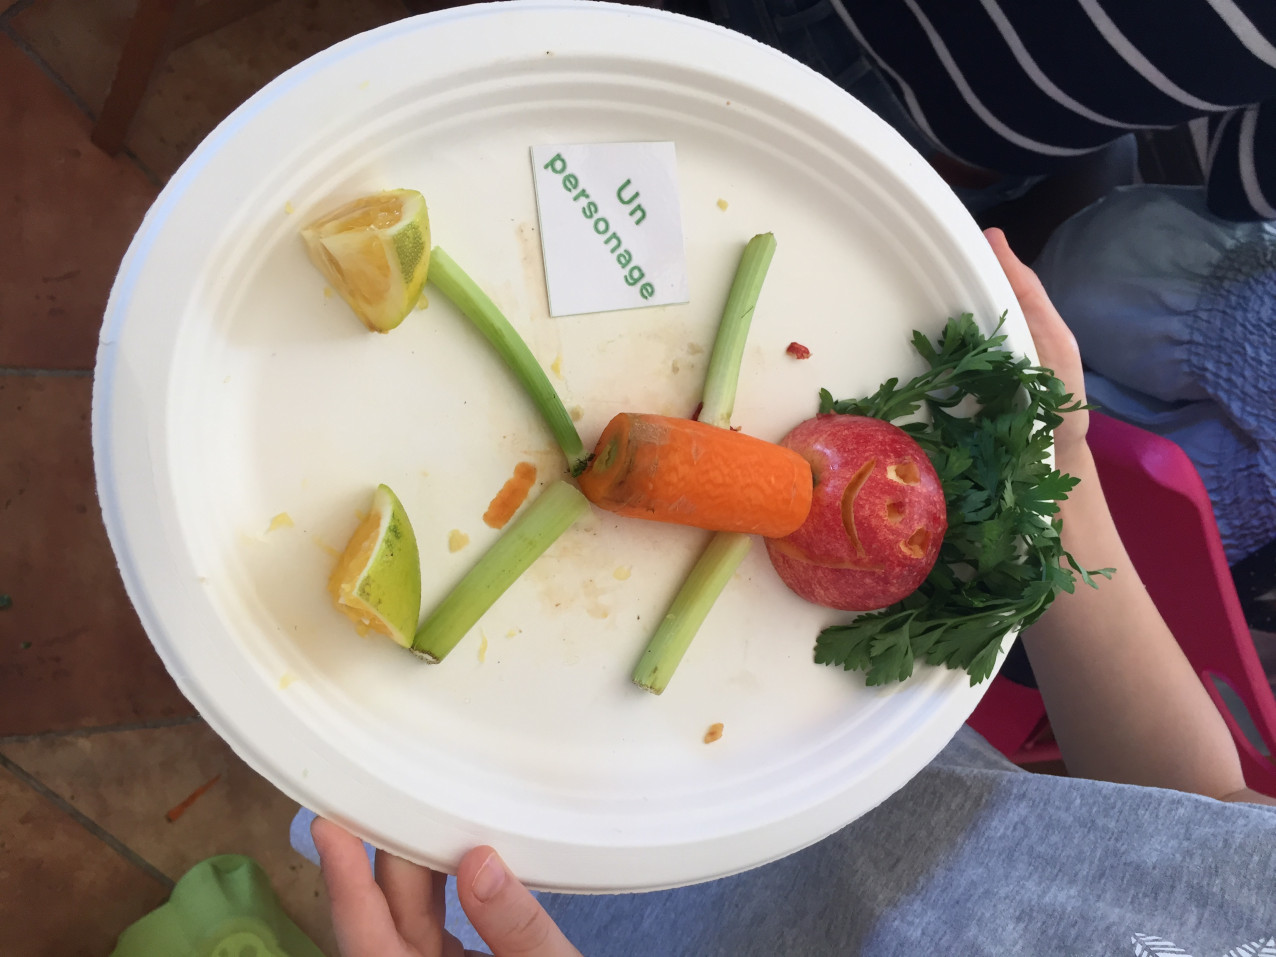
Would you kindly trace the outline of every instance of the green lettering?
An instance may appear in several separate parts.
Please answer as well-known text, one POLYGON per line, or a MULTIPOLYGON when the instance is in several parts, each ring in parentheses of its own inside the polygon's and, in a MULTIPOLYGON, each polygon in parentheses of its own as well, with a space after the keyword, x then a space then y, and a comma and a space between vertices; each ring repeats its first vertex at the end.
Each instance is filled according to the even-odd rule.
POLYGON ((624 249, 617 255, 617 261, 622 268, 627 267, 632 260, 632 254, 628 249, 624 249))
POLYGON ((569 192, 576 189, 579 184, 578 178, 572 173, 567 173, 563 178, 562 184, 564 189, 569 192))
POLYGON ((626 179, 624 183, 617 189, 616 194, 619 201, 623 204, 628 205, 634 202, 640 194, 636 188, 628 199, 624 195, 624 190, 631 185, 631 179, 626 179))
POLYGON ((561 175, 567 171, 567 165, 565 160, 560 154, 556 154, 542 167, 550 170, 556 174, 561 175))
POLYGON ((652 298, 655 292, 654 286, 649 283, 644 283, 639 289, 640 294, 644 300, 652 298))

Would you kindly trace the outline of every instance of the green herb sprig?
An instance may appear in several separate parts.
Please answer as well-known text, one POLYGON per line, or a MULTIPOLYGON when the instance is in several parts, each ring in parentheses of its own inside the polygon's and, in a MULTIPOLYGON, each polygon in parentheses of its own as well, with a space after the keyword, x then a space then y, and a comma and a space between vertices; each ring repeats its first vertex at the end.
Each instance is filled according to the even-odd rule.
POLYGON ((1084 408, 1052 373, 1003 348, 1004 312, 993 335, 986 338, 969 313, 950 319, 934 343, 915 330, 912 343, 931 368, 902 386, 893 377, 867 398, 835 401, 826 389, 820 392, 820 412, 865 415, 892 421, 914 415, 925 407, 932 419, 902 425, 933 462, 945 491, 948 527, 935 567, 917 591, 893 606, 823 630, 816 641, 815 662, 865 672, 868 686, 908 679, 917 660, 967 671, 973 686, 990 677, 1005 638, 1014 628, 1026 628, 1043 614, 1060 591, 1073 593, 1076 577, 1096 588, 1095 576, 1111 577, 1113 569, 1083 570, 1061 544, 1058 506, 1079 480, 1049 467, 1052 430, 1063 421, 1062 415, 1084 408), (974 401, 971 415, 953 414, 956 407, 974 401))

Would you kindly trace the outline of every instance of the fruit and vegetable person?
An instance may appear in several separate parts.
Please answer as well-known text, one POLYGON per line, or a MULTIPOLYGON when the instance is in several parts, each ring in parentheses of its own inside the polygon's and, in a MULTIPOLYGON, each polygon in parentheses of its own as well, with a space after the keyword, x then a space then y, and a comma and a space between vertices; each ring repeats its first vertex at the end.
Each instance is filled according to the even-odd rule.
MULTIPOLYGON (((1081 588, 1060 597, 1022 637, 1071 777, 1030 774, 1013 767, 968 727, 900 792, 854 823, 814 846, 744 874, 674 891, 612 896, 531 895, 489 847, 474 848, 458 862, 457 893, 467 917, 496 957, 648 957, 652 955, 929 954, 940 941, 945 952, 962 954, 1121 953, 1262 953, 1276 929, 1270 879, 1276 872, 1276 800, 1247 790, 1229 730, 1139 582, 1112 523, 1086 442, 1087 414, 1081 410, 1067 415, 1054 434, 1058 466, 1082 481, 1062 505, 1066 546, 1080 562, 1114 563, 1118 573, 1100 589, 1081 588)), ((444 928, 444 876, 380 853, 373 873, 361 841, 322 818, 312 827, 330 897, 334 926, 344 957, 461 957, 468 952, 444 928)), ((1016 259, 998 230, 987 235, 1028 320, 1042 362, 1081 396, 1082 369, 1074 341, 1032 271, 1016 259)))

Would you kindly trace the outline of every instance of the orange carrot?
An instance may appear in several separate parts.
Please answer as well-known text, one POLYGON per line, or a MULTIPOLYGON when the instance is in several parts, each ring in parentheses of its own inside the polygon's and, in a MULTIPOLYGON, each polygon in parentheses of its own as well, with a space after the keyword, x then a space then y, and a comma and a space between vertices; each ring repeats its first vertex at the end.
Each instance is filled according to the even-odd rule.
POLYGON ((745 434, 688 419, 623 412, 612 419, 598 441, 591 464, 579 478, 580 489, 595 506, 623 515, 708 529, 782 537, 797 529, 805 520, 811 505, 813 481, 810 465, 796 452, 745 434))
POLYGON ((490 527, 497 529, 503 528, 525 500, 538 475, 534 464, 526 462, 521 462, 516 465, 513 477, 507 481, 491 502, 482 520, 490 527))

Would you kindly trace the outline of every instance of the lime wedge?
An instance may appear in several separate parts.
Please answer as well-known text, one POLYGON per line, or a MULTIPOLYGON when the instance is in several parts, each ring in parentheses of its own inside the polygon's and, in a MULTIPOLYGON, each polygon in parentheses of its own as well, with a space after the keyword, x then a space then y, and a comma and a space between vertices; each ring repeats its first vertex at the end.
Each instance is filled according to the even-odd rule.
POLYGON ((411 645, 419 618, 422 586, 419 552, 415 535, 403 505, 391 489, 384 484, 377 487, 367 516, 355 530, 330 577, 327 587, 338 609, 354 621, 362 634, 372 631, 385 635, 406 647, 411 645))
POLYGON ((415 307, 422 294, 427 277, 431 247, 428 214, 425 198, 416 190, 393 190, 354 200, 318 218, 300 231, 311 259, 332 286, 370 330, 385 333, 398 326, 415 307))

